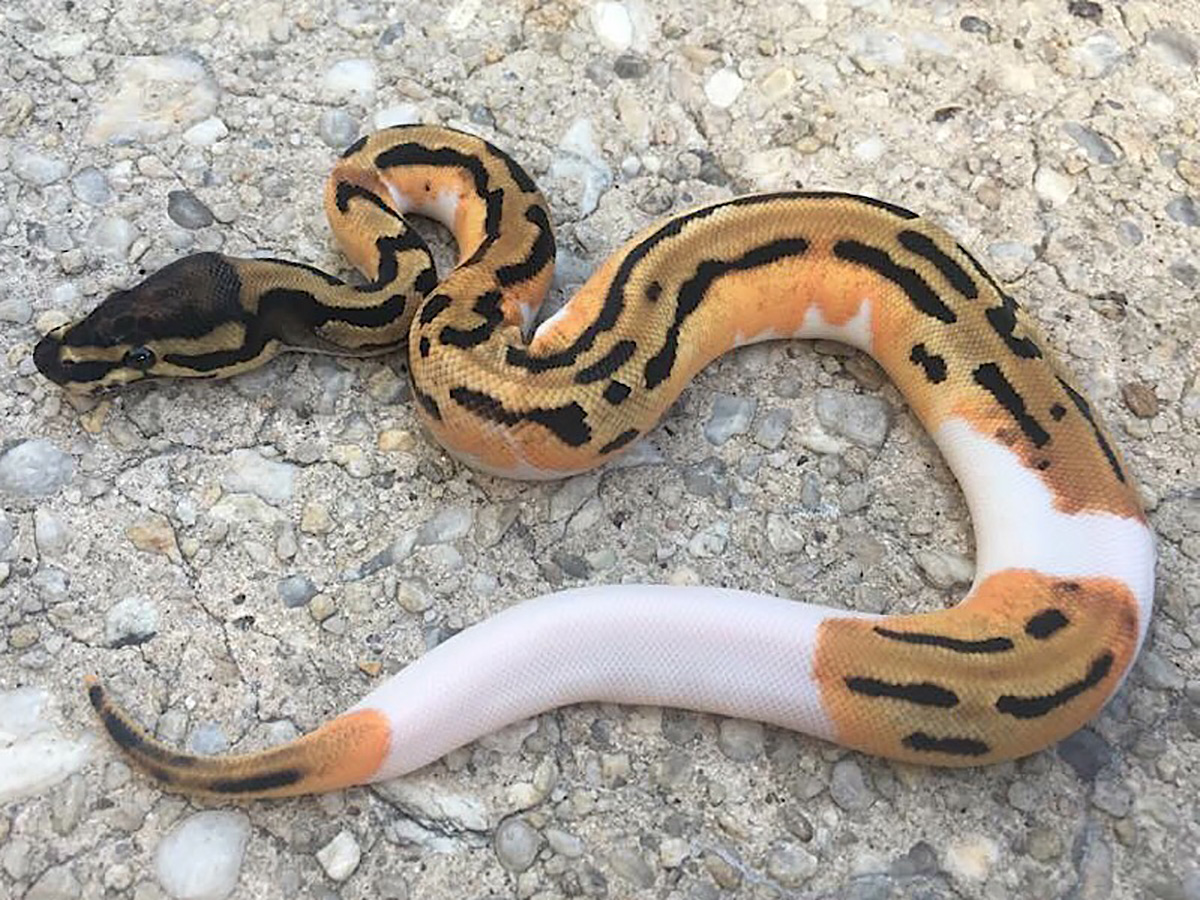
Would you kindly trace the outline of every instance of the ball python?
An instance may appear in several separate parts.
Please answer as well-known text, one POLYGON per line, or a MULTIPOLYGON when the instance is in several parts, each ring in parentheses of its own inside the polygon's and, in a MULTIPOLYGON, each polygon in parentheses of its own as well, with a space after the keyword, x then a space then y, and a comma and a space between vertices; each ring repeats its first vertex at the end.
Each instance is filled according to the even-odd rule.
POLYGON ((643 230, 603 263, 561 310, 533 326, 551 279, 556 248, 548 208, 532 179, 509 155, 479 137, 442 127, 404 126, 363 137, 345 151, 327 182, 323 201, 337 241, 366 281, 352 285, 301 262, 199 253, 175 261, 130 289, 114 292, 86 317, 48 332, 33 351, 38 370, 67 389, 94 392, 158 377, 218 378, 245 372, 289 348, 357 355, 405 347, 416 412, 432 436, 455 457, 483 472, 520 479, 560 478, 613 460, 651 429, 701 367, 733 347, 773 338, 825 338, 865 350, 885 369, 942 452, 963 490, 976 533, 977 573, 967 596, 954 608, 909 615, 869 615, 729 589, 627 584, 569 590, 516 604, 435 647, 315 731, 292 742, 246 755, 208 757, 179 752, 150 737, 93 677, 88 683, 89 700, 121 752, 169 790, 246 798, 319 792, 403 775, 488 732, 561 705, 590 701, 670 706, 760 720, 880 756, 935 766, 980 765, 1030 754, 1072 733, 1095 715, 1123 681, 1145 636, 1152 607, 1155 545, 1134 482, 1094 406, 1051 352, 1027 313, 966 249, 940 228, 890 202, 845 193, 795 190, 736 197, 674 215, 643 230), (451 229, 460 252, 457 267, 439 282, 429 249, 404 218, 411 213, 433 218, 451 229))

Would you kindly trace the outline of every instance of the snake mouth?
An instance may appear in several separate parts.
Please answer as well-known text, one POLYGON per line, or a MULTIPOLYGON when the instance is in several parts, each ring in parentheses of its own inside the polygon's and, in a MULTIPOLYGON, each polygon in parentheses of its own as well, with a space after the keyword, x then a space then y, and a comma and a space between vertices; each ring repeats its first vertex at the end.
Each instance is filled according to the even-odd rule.
POLYGON ((65 359, 62 352, 63 344, 55 332, 45 335, 36 345, 32 355, 35 366, 42 375, 60 387, 75 394, 95 396, 108 392, 121 386, 106 381, 107 376, 116 369, 121 368, 120 362, 105 360, 75 360, 65 359))

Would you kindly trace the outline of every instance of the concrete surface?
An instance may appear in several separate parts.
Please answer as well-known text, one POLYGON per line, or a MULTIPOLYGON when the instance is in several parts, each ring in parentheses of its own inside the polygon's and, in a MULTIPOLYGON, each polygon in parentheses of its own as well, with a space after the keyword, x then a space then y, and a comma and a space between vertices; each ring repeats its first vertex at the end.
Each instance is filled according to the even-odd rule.
POLYGON ((463 897, 1198 898, 1200 506, 1200 281, 1199 4, 1185 2, 826 0, 722 2, 221 2, 9 0, 0 11, 0 632, 0 895, 38 900, 74 897, 463 897), (460 751, 411 780, 331 796, 220 809, 159 793, 97 739, 78 679, 94 670, 163 738, 203 751, 256 748, 312 727, 446 635, 517 600, 570 584, 641 580, 738 586, 864 609, 919 609, 953 602, 971 575, 969 526, 962 500, 930 444, 870 361, 832 346, 781 344, 744 349, 704 372, 631 465, 552 485, 506 483, 462 470, 418 432, 398 358, 343 362, 295 355, 228 384, 161 384, 125 393, 104 410, 76 410, 34 372, 28 354, 39 333, 185 251, 268 251, 343 272, 320 212, 320 186, 336 150, 375 125, 416 120, 451 124, 489 136, 528 166, 553 204, 561 249, 557 300, 637 228, 674 209, 739 192, 795 185, 867 192, 939 218, 1025 301, 1084 380, 1140 478, 1161 544, 1157 614, 1141 664, 1100 719, 1053 751, 983 771, 941 772, 894 765, 754 724, 667 711, 586 706, 554 712, 460 751), (369 575, 370 560, 422 525, 425 544, 369 575), (846 408, 865 431, 839 433, 846 408))

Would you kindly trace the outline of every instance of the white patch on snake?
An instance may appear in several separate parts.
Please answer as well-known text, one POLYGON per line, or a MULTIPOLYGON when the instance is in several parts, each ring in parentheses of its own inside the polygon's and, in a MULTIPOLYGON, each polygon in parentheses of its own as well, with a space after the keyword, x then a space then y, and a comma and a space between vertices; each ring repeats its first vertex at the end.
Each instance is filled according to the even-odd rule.
POLYGON ((454 189, 443 190, 431 196, 427 194, 412 196, 403 192, 390 182, 384 181, 388 189, 393 208, 402 215, 413 213, 430 218, 449 229, 454 230, 456 213, 461 200, 459 193, 454 189))
POLYGON ((812 339, 827 339, 842 342, 869 353, 872 349, 871 302, 868 298, 862 298, 858 311, 852 318, 841 325, 827 322, 818 303, 812 303, 806 311, 803 323, 792 336, 797 338, 812 339))
POLYGON ((548 335, 566 315, 569 307, 569 302, 549 316, 538 326, 534 332, 531 340, 531 344, 538 341, 544 334, 548 335))
POLYGON ((469 628, 431 650, 360 701, 355 707, 380 710, 391 725, 388 755, 374 778, 383 779, 411 771, 478 737, 551 708, 585 701, 680 707, 763 721, 831 740, 836 729, 821 705, 820 689, 812 673, 818 625, 836 611, 776 597, 715 588, 650 585, 615 585, 577 589, 522 602, 469 628))
MULTIPOLYGON (((1053 576, 1111 577, 1127 585, 1139 604, 1139 647, 1150 620, 1154 590, 1154 539, 1145 523, 1103 512, 1064 513, 1055 508, 1051 491, 1036 473, 1025 466, 1014 452, 980 433, 960 418, 949 418, 932 435, 962 487, 972 517, 977 546, 976 583, 993 573, 1007 569, 1030 569, 1053 576)), ((1095 477, 1108 477, 1108 471, 1095 477)))

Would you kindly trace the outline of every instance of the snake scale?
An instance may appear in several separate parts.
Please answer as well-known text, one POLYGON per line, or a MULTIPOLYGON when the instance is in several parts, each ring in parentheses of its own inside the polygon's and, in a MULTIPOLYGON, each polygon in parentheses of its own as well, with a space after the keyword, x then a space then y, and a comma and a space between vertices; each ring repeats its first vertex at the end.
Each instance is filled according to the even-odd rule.
POLYGON ((142 731, 93 677, 87 690, 105 729, 126 756, 170 790, 240 797, 281 796, 329 790, 409 773, 485 733, 557 706, 585 701, 665 705, 762 720, 885 757, 947 767, 984 764, 1029 754, 1073 732, 1095 715, 1125 677, 1145 636, 1152 605, 1155 546, 1133 480, 1080 384, 1056 361, 1027 314, 971 254, 944 231, 903 208, 867 197, 830 192, 793 191, 743 196, 677 214, 642 231, 602 264, 563 309, 532 328, 552 276, 555 246, 547 205, 532 180, 512 158, 479 137, 441 127, 404 126, 363 137, 344 153, 326 184, 325 205, 335 236, 366 282, 353 286, 303 263, 202 253, 179 259, 42 339, 33 356, 42 374, 67 388, 87 393, 157 377, 218 378, 246 371, 289 348, 364 355, 406 346, 415 408, 433 438, 470 467, 513 478, 557 478, 603 465, 651 429, 701 367, 735 346, 776 338, 832 338, 866 351, 887 371, 946 458, 966 497, 976 534, 977 568, 973 586, 958 607, 913 615, 866 615, 728 589, 623 584, 566 591, 516 604, 433 648, 320 729, 282 746, 244 755, 208 757, 176 752, 142 731), (453 231, 461 255, 457 267, 439 282, 428 248, 404 218, 408 212, 432 217, 453 231))

